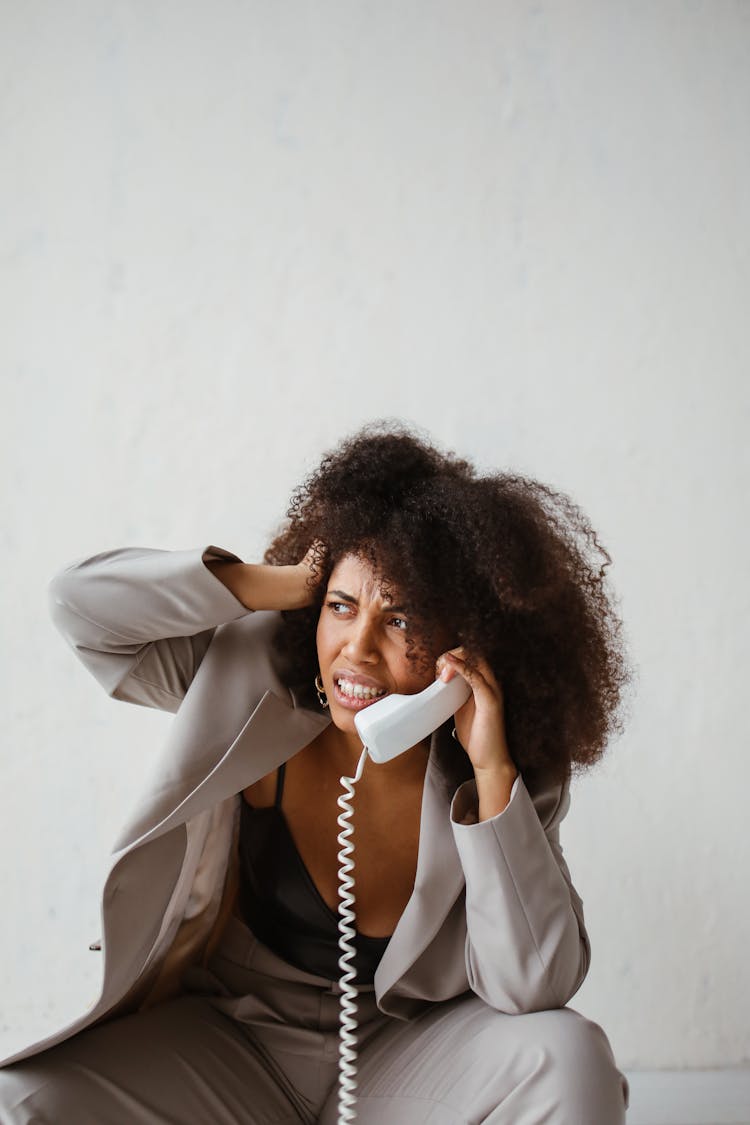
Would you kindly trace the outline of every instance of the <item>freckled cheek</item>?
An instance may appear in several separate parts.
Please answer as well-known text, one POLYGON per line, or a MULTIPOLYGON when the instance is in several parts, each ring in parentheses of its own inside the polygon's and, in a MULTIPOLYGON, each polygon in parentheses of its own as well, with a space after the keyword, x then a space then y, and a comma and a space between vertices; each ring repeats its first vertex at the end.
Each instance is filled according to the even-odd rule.
POLYGON ((396 675, 397 681, 400 686, 400 691, 404 694, 414 694, 423 690, 434 680, 434 674, 430 674, 421 668, 417 671, 408 664, 404 664, 399 669, 396 675))
POLYGON ((442 649, 435 652, 419 644, 414 650, 411 661, 404 660, 403 664, 404 668, 402 682, 409 684, 408 691, 414 693, 424 690, 434 681, 436 671, 435 667, 437 659, 442 649))
POLYGON ((322 623, 318 628, 316 634, 316 646, 318 661, 321 672, 327 675, 331 671, 332 667, 340 661, 343 641, 337 630, 328 628, 322 623))
POLYGON ((426 689, 434 681, 434 676, 425 679, 421 679, 413 682, 411 687, 409 689, 409 694, 416 694, 426 689))

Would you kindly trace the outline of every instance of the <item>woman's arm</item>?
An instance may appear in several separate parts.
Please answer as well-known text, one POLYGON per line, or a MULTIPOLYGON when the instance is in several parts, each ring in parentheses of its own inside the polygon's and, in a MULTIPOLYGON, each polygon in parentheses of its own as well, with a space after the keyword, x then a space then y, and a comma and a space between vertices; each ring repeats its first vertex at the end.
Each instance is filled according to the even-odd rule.
POLYGON ((504 691, 488 662, 477 656, 470 667, 462 647, 442 654, 437 663, 443 681, 461 673, 469 682, 473 693, 455 715, 455 730, 474 768, 474 779, 464 782, 455 793, 451 807, 452 828, 465 876, 467 929, 466 966, 471 989, 490 1006, 514 1014, 564 1006, 582 983, 589 965, 590 949, 585 929, 581 900, 573 887, 559 841, 559 825, 570 806, 569 783, 544 785, 532 799, 511 755, 506 735, 504 691))
POLYGON ((246 563, 239 561, 215 560, 204 560, 207 567, 249 610, 277 610, 302 608, 310 603, 310 590, 308 582, 311 574, 310 565, 312 555, 310 551, 301 564, 294 565, 275 565, 246 563))
POLYGON ((559 825, 570 807, 569 782, 545 786, 532 798, 519 774, 507 807, 499 815, 480 821, 476 781, 467 781, 456 791, 451 808, 451 822, 466 881, 467 944, 466 963, 470 986, 487 1004, 501 1011, 515 1014, 565 1006, 585 979, 590 960, 590 945, 585 926, 582 901, 573 886, 559 840, 559 825))
POLYGON ((297 606, 310 572, 304 562, 295 567, 271 567, 246 564, 232 552, 212 545, 188 550, 164 550, 134 547, 111 550, 70 563, 53 577, 48 586, 50 612, 54 623, 83 664, 114 699, 174 712, 178 709, 218 626, 242 617, 254 609, 271 608, 267 600, 272 594, 277 609, 297 606), (221 566, 221 579, 212 573, 212 566, 221 566))

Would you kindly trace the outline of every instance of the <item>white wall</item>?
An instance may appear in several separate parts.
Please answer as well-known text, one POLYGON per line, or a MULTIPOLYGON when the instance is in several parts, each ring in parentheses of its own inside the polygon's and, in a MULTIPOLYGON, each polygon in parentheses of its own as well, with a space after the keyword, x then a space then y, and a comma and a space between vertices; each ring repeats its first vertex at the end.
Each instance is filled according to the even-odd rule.
POLYGON ((593 941, 593 967, 573 1005, 604 1025, 621 1067, 712 1067, 748 1060, 748 967, 747 520, 750 6, 725 2, 411 3, 131 0, 28 1, 3 7, 0 53, 2 396, 2 699, 0 1039, 5 1053, 76 1015, 95 995, 100 959, 86 947, 99 933, 97 892, 112 841, 172 717, 110 701, 65 647, 46 616, 46 582, 76 556, 126 544, 174 548, 217 543, 255 559, 284 513, 290 491, 327 447, 371 417, 403 417, 486 467, 514 466, 570 492, 589 514, 608 548, 639 677, 629 728, 600 769, 577 781, 563 839, 593 941))

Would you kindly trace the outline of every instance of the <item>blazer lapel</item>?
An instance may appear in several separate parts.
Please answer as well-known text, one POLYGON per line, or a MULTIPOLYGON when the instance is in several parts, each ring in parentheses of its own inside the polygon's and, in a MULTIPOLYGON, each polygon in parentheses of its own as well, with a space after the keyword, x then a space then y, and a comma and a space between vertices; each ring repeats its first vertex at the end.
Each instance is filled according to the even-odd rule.
POLYGON ((268 689, 264 694, 234 739, 213 768, 197 785, 182 793, 176 787, 169 799, 169 812, 154 823, 153 810, 147 810, 124 828, 113 849, 115 853, 141 845, 159 836, 251 784, 297 753, 330 723, 330 716, 295 705, 268 689))

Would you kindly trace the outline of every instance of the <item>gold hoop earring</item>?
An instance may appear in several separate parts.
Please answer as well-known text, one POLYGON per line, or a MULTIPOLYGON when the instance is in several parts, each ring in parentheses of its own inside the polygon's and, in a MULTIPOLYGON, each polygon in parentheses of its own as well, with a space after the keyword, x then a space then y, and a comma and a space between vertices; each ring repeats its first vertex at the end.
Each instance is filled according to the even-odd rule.
POLYGON ((315 686, 321 707, 325 709, 329 706, 327 697, 324 690, 324 686, 321 679, 320 673, 317 673, 315 680, 315 686))

